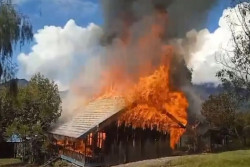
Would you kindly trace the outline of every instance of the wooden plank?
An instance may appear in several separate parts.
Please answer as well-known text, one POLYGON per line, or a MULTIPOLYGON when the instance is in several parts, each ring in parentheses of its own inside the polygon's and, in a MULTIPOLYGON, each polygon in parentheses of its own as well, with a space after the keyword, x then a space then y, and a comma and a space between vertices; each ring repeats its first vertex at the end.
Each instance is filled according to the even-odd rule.
POLYGON ((85 165, 85 163, 83 162, 78 161, 70 157, 63 155, 61 155, 61 157, 62 159, 67 161, 73 164, 75 164, 79 166, 84 167, 85 165))

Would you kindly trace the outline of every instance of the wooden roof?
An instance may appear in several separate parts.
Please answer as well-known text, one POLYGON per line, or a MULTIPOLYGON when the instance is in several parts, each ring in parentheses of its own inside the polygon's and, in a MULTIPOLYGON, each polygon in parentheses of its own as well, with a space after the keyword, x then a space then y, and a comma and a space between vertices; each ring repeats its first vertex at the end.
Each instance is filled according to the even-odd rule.
POLYGON ((78 138, 82 136, 90 131, 94 128, 97 127, 106 120, 118 113, 125 108, 125 102, 123 98, 119 97, 114 97, 110 98, 104 98, 95 100, 91 102, 83 108, 81 112, 74 116, 72 120, 63 124, 60 126, 51 131, 51 133, 57 135, 70 137, 74 138, 78 138))

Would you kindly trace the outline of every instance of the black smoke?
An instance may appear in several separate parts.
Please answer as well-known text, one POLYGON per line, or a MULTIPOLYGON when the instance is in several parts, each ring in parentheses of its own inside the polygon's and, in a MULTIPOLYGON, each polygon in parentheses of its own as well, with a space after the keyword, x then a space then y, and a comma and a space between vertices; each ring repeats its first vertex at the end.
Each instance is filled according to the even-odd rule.
MULTIPOLYGON (((102 0, 104 19, 104 35, 102 39, 102 44, 106 46, 110 50, 115 49, 113 44, 115 40, 122 39, 127 29, 130 29, 134 37, 139 36, 143 32, 148 32, 147 25, 151 23, 149 17, 154 15, 155 11, 166 12, 167 14, 167 25, 164 25, 166 30, 164 35, 161 40, 164 43, 168 44, 172 39, 185 37, 186 33, 193 29, 200 30, 206 27, 206 24, 209 10, 219 1, 217 0, 102 0)), ((171 74, 171 84, 176 89, 183 90, 186 94, 190 104, 189 111, 189 120, 194 122, 194 117, 200 117, 200 111, 201 101, 197 95, 193 90, 191 80, 191 71, 187 67, 184 58, 185 55, 178 55, 177 52, 172 61, 171 74)), ((129 60, 136 66, 136 59, 132 52, 129 52, 130 54, 129 60)), ((147 57, 152 57, 152 55, 145 54, 145 60, 147 57)), ((132 72, 135 68, 128 67, 132 72)), ((131 50, 135 50, 132 45, 131 50)), ((154 50, 153 53, 158 51, 154 50)))
POLYGON ((152 14, 156 9, 165 10, 168 12, 169 24, 166 28, 168 38, 184 37, 188 31, 194 29, 199 30, 205 28, 205 24, 207 20, 208 12, 217 2, 219 0, 102 0, 104 17, 104 21, 105 39, 109 41, 115 37, 119 37, 123 33, 124 21, 125 20, 127 25, 125 26, 130 26, 147 16, 152 14))

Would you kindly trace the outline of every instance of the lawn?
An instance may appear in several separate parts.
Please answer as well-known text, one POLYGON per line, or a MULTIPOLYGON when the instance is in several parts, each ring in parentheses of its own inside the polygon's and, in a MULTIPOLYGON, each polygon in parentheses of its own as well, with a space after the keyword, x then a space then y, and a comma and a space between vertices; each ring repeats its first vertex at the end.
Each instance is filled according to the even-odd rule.
POLYGON ((238 151, 233 151, 215 154, 190 155, 186 156, 167 158, 162 158, 153 160, 149 160, 128 164, 124 165, 120 165, 120 167, 124 166, 129 167, 250 167, 250 150, 240 150, 238 151))
POLYGON ((213 167, 250 167, 250 150, 242 150, 238 151, 234 151, 221 153, 215 154, 199 155, 191 156, 181 157, 177 159, 171 160, 163 165, 166 167, 213 167))
POLYGON ((1 167, 4 166, 20 166, 18 165, 22 164, 21 160, 19 159, 0 159, 0 165, 1 167))
MULTIPOLYGON (((158 158, 160 159, 149 160, 138 162, 123 165, 119 165, 119 167, 250 167, 250 150, 240 150, 238 151, 232 151, 214 154, 191 155, 186 156, 174 157, 158 158)), ((0 166, 6 166, 11 167, 18 166, 22 164, 20 160, 18 159, 0 159, 0 166)))

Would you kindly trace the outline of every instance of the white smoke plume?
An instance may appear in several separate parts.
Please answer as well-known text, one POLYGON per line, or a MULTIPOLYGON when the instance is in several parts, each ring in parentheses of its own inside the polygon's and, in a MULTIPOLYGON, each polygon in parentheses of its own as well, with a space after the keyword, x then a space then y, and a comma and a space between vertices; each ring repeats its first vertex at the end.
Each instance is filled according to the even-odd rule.
POLYGON ((19 75, 28 79, 36 73, 40 72, 44 75, 58 84, 60 92, 61 91, 69 90, 62 100, 63 100, 63 116, 67 117, 79 107, 79 104, 84 103, 86 98, 93 93, 89 90, 98 89, 94 87, 98 81, 97 78, 100 71, 100 55, 103 51, 103 47, 99 45, 99 40, 103 33, 102 29, 98 26, 92 23, 85 27, 78 26, 73 20, 69 20, 64 27, 46 26, 37 32, 34 36, 36 44, 32 47, 32 51, 27 54, 23 53, 18 56, 19 68, 19 75))
MULTIPOLYGON (((236 34, 245 32, 244 31, 241 26, 242 22, 240 14, 242 6, 247 2, 236 5, 235 7, 225 9, 220 19, 218 24, 218 28, 213 32, 210 33, 208 29, 203 29, 199 31, 194 29, 190 31, 186 34, 185 38, 181 38, 172 40, 171 42, 176 48, 177 53, 183 56, 188 67, 193 70, 192 81, 194 84, 215 83, 217 86, 220 82, 216 76, 216 72, 223 68, 220 62, 221 57, 225 54, 230 55, 234 48, 234 44, 230 27, 230 25, 234 25, 233 28, 236 34)), ((246 22, 250 19, 250 13, 247 13, 246 22)))
POLYGON ((103 0, 104 14, 104 27, 102 28, 92 23, 86 27, 77 26, 75 22, 71 20, 63 27, 48 26, 38 31, 35 35, 36 44, 32 47, 32 51, 27 54, 22 53, 18 57, 20 67, 19 76, 24 76, 28 78, 35 73, 40 72, 54 81, 59 84, 60 90, 69 90, 68 94, 63 100, 63 114, 67 117, 77 110, 105 84, 101 77, 102 72, 106 70, 114 62, 119 64, 127 70, 127 74, 135 74, 140 63, 135 55, 143 55, 140 60, 149 60, 157 65, 159 60, 156 56, 159 49, 155 43, 147 43, 148 47, 144 50, 138 50, 136 45, 132 42, 124 52, 123 41, 127 31, 133 34, 133 39, 130 41, 136 41, 138 37, 148 32, 148 25, 154 21, 153 14, 156 10, 166 12, 169 18, 164 35, 157 39, 158 43, 173 44, 176 48, 176 58, 172 72, 172 79, 177 88, 183 90, 188 96, 190 104, 190 111, 199 114, 201 101, 196 92, 192 90, 191 77, 189 69, 193 68, 193 74, 192 79, 193 83, 218 82, 215 76, 215 71, 221 67, 216 64, 214 57, 227 42, 225 36, 229 36, 229 32, 225 30, 227 26, 223 21, 223 15, 217 30, 212 33, 204 28, 208 11, 212 6, 216 4, 217 0, 168 0, 170 1, 160 0, 143 1, 141 0, 103 0))

